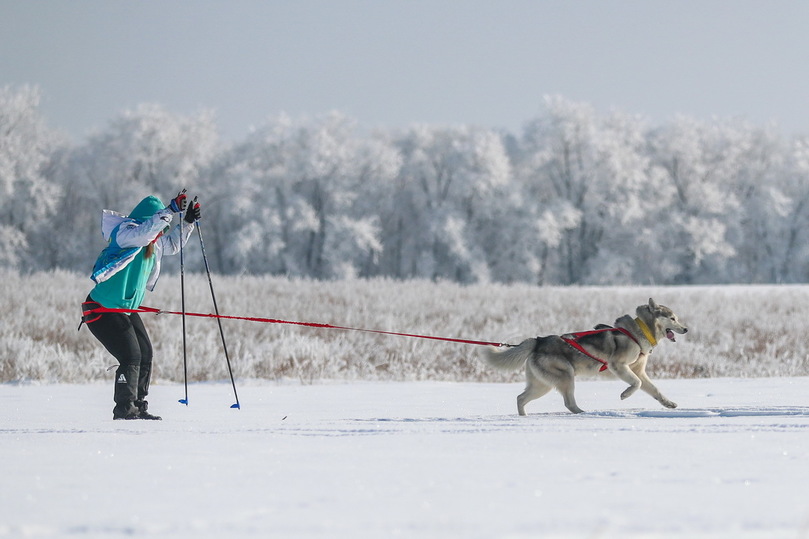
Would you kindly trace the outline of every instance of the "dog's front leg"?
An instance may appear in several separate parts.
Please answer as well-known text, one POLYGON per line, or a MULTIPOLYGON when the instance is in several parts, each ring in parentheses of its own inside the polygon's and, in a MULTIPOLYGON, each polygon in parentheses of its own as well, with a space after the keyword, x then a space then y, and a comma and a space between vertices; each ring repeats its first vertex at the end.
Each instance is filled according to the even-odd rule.
POLYGON ((619 378, 629 384, 629 387, 621 393, 621 399, 624 400, 636 392, 642 385, 641 379, 625 364, 609 364, 609 370, 615 374, 619 378))
POLYGON ((676 408, 677 404, 666 398, 649 378, 645 370, 648 356, 643 355, 631 368, 641 381, 641 390, 649 394, 664 406, 668 408, 676 408))
POLYGON ((667 408, 676 408, 677 404, 674 402, 667 399, 651 381, 643 371, 638 374, 642 382, 641 389, 650 395, 667 408))

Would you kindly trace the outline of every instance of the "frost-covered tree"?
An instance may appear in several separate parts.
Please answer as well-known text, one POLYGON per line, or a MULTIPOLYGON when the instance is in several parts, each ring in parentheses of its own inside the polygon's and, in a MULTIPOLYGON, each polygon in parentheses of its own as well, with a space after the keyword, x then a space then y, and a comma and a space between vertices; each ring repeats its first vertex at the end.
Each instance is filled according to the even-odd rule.
MULTIPOLYGON (((126 214, 144 196, 153 194, 167 201, 182 188, 187 188, 192 196, 200 192, 200 172, 207 167, 218 151, 218 137, 213 116, 210 112, 203 112, 196 116, 188 117, 173 114, 156 105, 142 105, 112 120, 103 130, 89 137, 85 143, 73 148, 62 156, 61 168, 55 175, 64 191, 56 234, 42 240, 51 242, 60 254, 59 266, 85 270, 93 261, 96 248, 103 245, 100 233, 100 217, 102 209, 112 209, 126 214)), ((177 264, 172 259, 168 265, 177 264)))
POLYGON ((373 203, 398 168, 397 158, 389 148, 373 139, 364 139, 356 136, 356 123, 342 114, 333 113, 319 119, 294 121, 284 115, 249 134, 245 141, 226 152, 213 168, 221 182, 215 196, 219 202, 218 236, 231 238, 229 242, 221 241, 224 254, 223 265, 230 271, 301 275, 319 278, 333 278, 372 274, 382 247, 380 240, 380 215, 373 203))
POLYGON ((57 150, 66 142, 62 136, 48 128, 39 110, 41 91, 32 85, 15 88, 6 85, 0 89, 0 267, 13 267, 31 269, 46 267, 52 262, 49 256, 37 245, 36 238, 45 220, 57 212, 61 192, 60 186, 49 179, 57 150))
POLYGON ((328 279, 374 276, 551 284, 803 282, 809 275, 809 138, 784 139, 772 128, 761 129, 737 120, 678 118, 650 129, 646 119, 614 111, 601 115, 592 106, 555 96, 546 98, 546 110, 515 136, 477 127, 414 126, 410 129, 362 133, 353 120, 337 112, 313 119, 274 118, 232 146, 220 146, 212 113, 204 112, 192 117, 177 116, 156 105, 144 105, 123 113, 77 146, 47 128, 39 112, 39 89, 0 89, 0 266, 30 269, 62 267, 87 271, 102 243, 98 225, 101 208, 127 211, 147 193, 168 198, 184 187, 201 196, 206 242, 214 271, 284 274, 328 279))
POLYGON ((498 211, 507 200, 504 195, 511 180, 511 167, 500 136, 489 130, 465 126, 448 128, 442 127, 416 126, 395 138, 394 143, 402 157, 402 166, 392 192, 384 225, 385 273, 399 277, 445 278, 461 282, 487 281, 491 279, 489 248, 497 236, 497 226, 501 216, 498 211))
POLYGON ((666 184, 664 172, 652 162, 647 151, 647 121, 643 118, 614 111, 599 120, 593 140, 595 179, 582 208, 584 225, 591 241, 591 252, 581 260, 586 264, 581 283, 591 284, 638 283, 648 284, 660 281, 656 262, 659 250, 654 221, 666 212, 674 191, 666 184))
POLYGON ((793 198, 796 193, 790 187, 791 180, 795 175, 789 172, 789 149, 787 143, 771 128, 758 128, 742 122, 725 123, 731 145, 738 149, 734 158, 736 165, 729 173, 730 177, 728 181, 738 202, 738 209, 730 209, 721 219, 726 226, 726 238, 735 251, 726 267, 709 280, 716 282, 742 282, 749 283, 782 282, 791 279, 790 272, 784 272, 784 264, 789 255, 789 238, 792 225, 793 198))
POLYGON ((729 218, 736 214, 740 207, 739 194, 736 189, 739 181, 740 168, 747 145, 742 143, 737 127, 719 121, 705 122, 682 116, 650 135, 650 151, 653 161, 665 171, 668 184, 675 189, 676 195, 667 207, 668 211, 655 225, 656 235, 660 243, 662 260, 677 272, 664 275, 665 282, 685 284, 720 281, 736 251, 727 235, 729 218))
POLYGON ((781 227, 776 229, 764 246, 767 251, 773 251, 781 255, 774 257, 777 265, 769 282, 805 282, 809 277, 809 137, 800 137, 794 140, 786 159, 788 164, 779 181, 770 192, 770 198, 774 201, 771 205, 773 213, 780 218, 781 227))
POLYGON ((650 207, 643 194, 651 191, 649 183, 655 180, 654 170, 645 154, 645 124, 641 119, 617 113, 601 118, 589 104, 572 102, 556 95, 545 98, 547 113, 527 125, 514 153, 516 171, 525 199, 530 204, 523 216, 530 239, 526 244, 533 254, 537 283, 566 284, 633 280, 636 276, 632 245, 639 241, 634 229, 650 207))

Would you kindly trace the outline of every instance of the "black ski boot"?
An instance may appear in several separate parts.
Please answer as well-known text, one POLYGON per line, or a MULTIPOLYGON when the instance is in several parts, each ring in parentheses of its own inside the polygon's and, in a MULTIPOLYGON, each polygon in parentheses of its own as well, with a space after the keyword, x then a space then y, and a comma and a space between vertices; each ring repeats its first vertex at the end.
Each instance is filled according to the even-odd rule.
POLYGON ((113 419, 116 420, 124 419, 128 420, 133 419, 138 419, 139 409, 129 403, 125 404, 121 404, 116 404, 113 410, 113 419))
POLYGON ((145 400, 139 400, 134 403, 138 410, 136 415, 136 419, 153 420, 162 420, 162 417, 154 415, 148 412, 148 402, 145 400))

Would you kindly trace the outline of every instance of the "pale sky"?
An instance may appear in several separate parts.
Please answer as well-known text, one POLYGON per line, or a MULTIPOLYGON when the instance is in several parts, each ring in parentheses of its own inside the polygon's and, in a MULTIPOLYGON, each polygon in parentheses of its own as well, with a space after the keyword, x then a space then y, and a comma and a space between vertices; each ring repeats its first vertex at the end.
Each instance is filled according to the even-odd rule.
POLYGON ((604 113, 612 108, 649 117, 654 124, 663 124, 679 113, 703 119, 741 117, 757 125, 777 124, 785 134, 809 134, 809 0, 553 0, 0 0, 0 85, 37 84, 43 91, 42 111, 51 127, 62 129, 80 139, 138 103, 159 103, 177 114, 193 114, 203 109, 214 110, 222 136, 237 141, 253 127, 283 112, 295 117, 314 117, 338 109, 368 128, 404 127, 414 123, 481 125, 519 133, 524 123, 542 114, 542 95, 554 94, 589 103, 604 113))

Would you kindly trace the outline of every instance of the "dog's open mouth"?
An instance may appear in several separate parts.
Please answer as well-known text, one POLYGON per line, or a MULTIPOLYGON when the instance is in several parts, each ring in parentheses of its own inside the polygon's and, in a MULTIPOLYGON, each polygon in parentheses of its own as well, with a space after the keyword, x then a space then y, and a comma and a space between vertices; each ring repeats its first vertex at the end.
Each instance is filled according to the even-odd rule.
POLYGON ((666 331, 666 336, 670 341, 675 342, 676 342, 675 336, 673 331, 672 330, 667 328, 666 331))

